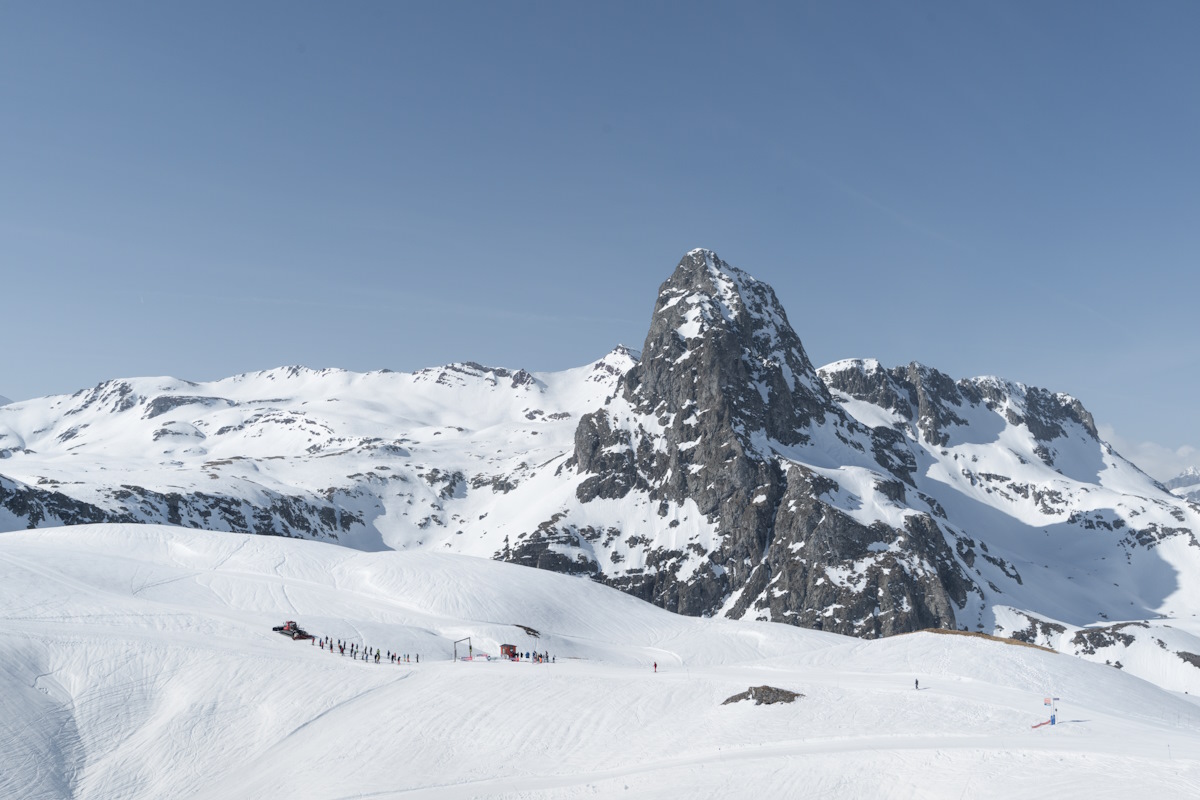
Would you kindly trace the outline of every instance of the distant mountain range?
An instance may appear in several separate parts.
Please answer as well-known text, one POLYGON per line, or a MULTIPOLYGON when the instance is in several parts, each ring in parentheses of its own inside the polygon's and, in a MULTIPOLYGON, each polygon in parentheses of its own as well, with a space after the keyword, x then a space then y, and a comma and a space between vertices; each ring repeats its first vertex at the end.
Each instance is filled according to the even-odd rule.
POLYGON ((114 380, 75 394, 13 403, 0 409, 0 530, 90 522, 143 522, 322 539, 365 550, 425 548, 493 558, 589 577, 681 614, 762 619, 873 638, 930 627, 966 628, 1017 638, 1137 670, 1198 669, 1200 641, 1193 628, 1200 574, 1200 506, 1177 494, 1185 483, 1168 491, 1101 441, 1088 410, 1068 395, 993 377, 956 380, 921 363, 889 368, 871 359, 844 360, 815 369, 771 288, 705 249, 686 254, 659 292, 642 351, 621 347, 584 367, 551 374, 462 363, 408 374, 284 368, 200 384, 169 378, 114 380))
POLYGON ((1194 502, 1200 502, 1200 470, 1195 466, 1191 466, 1174 478, 1164 484, 1168 489, 1178 496, 1194 502))

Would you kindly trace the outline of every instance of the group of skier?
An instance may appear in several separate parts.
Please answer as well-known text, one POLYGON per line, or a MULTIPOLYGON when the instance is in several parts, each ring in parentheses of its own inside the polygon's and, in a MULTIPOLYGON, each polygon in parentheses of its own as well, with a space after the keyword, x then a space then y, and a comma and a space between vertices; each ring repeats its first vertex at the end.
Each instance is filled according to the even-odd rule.
POLYGON ((381 663, 381 659, 385 659, 389 662, 395 664, 420 663, 419 654, 406 654, 395 653, 389 650, 385 654, 378 648, 371 648, 360 644, 327 637, 321 637, 312 639, 313 644, 320 646, 322 650, 327 650, 332 654, 336 651, 343 656, 349 655, 353 659, 369 662, 373 659, 376 664, 381 663))

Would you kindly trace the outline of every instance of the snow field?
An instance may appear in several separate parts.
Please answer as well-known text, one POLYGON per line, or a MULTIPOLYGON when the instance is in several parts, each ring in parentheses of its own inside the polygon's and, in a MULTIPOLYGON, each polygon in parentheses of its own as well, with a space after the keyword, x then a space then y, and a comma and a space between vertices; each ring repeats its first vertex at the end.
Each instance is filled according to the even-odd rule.
POLYGON ((101 525, 0 535, 0 797, 45 798, 769 797, 1196 796, 1200 791, 1200 710, 1192 701, 1112 668, 1046 652, 968 637, 923 633, 867 642, 779 625, 679 617, 589 581, 465 556, 422 552, 357 553, 322 543, 145 526, 101 525), (422 656, 420 666, 355 662, 269 630, 292 618, 311 632, 422 656), (450 661, 451 642, 466 635, 478 650, 496 654, 501 642, 554 653, 557 664, 450 661), (721 704, 729 696, 764 683, 805 694, 792 705, 721 704), (1032 729, 1049 716, 1040 699, 1059 695, 1060 726, 1032 729))

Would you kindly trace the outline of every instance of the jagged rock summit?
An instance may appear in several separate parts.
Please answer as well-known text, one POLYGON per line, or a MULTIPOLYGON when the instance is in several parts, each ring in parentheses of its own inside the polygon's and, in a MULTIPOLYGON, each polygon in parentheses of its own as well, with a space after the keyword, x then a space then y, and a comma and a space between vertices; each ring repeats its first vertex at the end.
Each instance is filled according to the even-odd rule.
POLYGON ((689 252, 660 290, 641 360, 624 375, 615 398, 579 422, 573 466, 586 477, 576 490, 581 503, 641 496, 661 519, 697 513, 708 527, 644 553, 640 560, 653 569, 607 564, 602 556, 593 565, 610 583, 680 613, 745 615, 749 610, 799 624, 880 635, 917 628, 952 624, 955 616, 944 583, 961 597, 964 580, 954 572, 952 556, 941 540, 924 535, 934 525, 926 514, 904 524, 919 533, 919 558, 938 565, 930 575, 914 572, 914 552, 872 552, 867 548, 897 533, 882 534, 829 507, 818 495, 835 484, 790 456, 810 449, 836 461, 881 468, 880 482, 890 481, 903 460, 890 457, 882 468, 867 453, 890 453, 890 443, 874 441, 869 430, 847 416, 818 377, 773 290, 705 249, 689 252), (820 567, 827 553, 866 560, 870 597, 857 590, 854 599, 824 578, 820 567), (853 611, 845 618, 829 618, 823 610, 834 603, 853 611))
POLYGON ((627 374, 623 388, 626 398, 638 411, 648 414, 674 414, 693 406, 720 409, 747 447, 753 447, 756 434, 789 445, 805 440, 804 428, 833 410, 831 398, 815 371, 772 288, 725 262, 710 250, 693 250, 682 259, 672 276, 661 286, 643 350, 643 360, 627 374))
POLYGON ((888 368, 871 359, 846 359, 815 370, 772 288, 706 250, 688 252, 660 288, 641 353, 623 346, 578 369, 549 374, 465 362, 406 373, 281 368, 204 384, 159 377, 116 380, 74 394, 0 406, 0 530, 100 521, 144 522, 331 540, 357 549, 435 549, 500 559, 599 580, 678 613, 762 619, 871 637, 930 627, 954 627, 1012 636, 1114 663, 1146 648, 1145 662, 1200 652, 1200 644, 1159 620, 1196 614, 1191 586, 1200 585, 1200 507, 1166 491, 1101 441, 1092 417, 1078 400, 1065 394, 992 377, 957 379, 920 363, 888 368))

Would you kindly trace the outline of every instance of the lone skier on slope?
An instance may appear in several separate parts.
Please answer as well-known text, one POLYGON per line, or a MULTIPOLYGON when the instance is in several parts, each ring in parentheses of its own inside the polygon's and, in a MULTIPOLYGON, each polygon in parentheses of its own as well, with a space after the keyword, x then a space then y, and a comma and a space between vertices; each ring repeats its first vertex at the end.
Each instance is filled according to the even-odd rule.
POLYGON ((919 679, 915 679, 914 683, 915 689, 919 691, 919 679))

